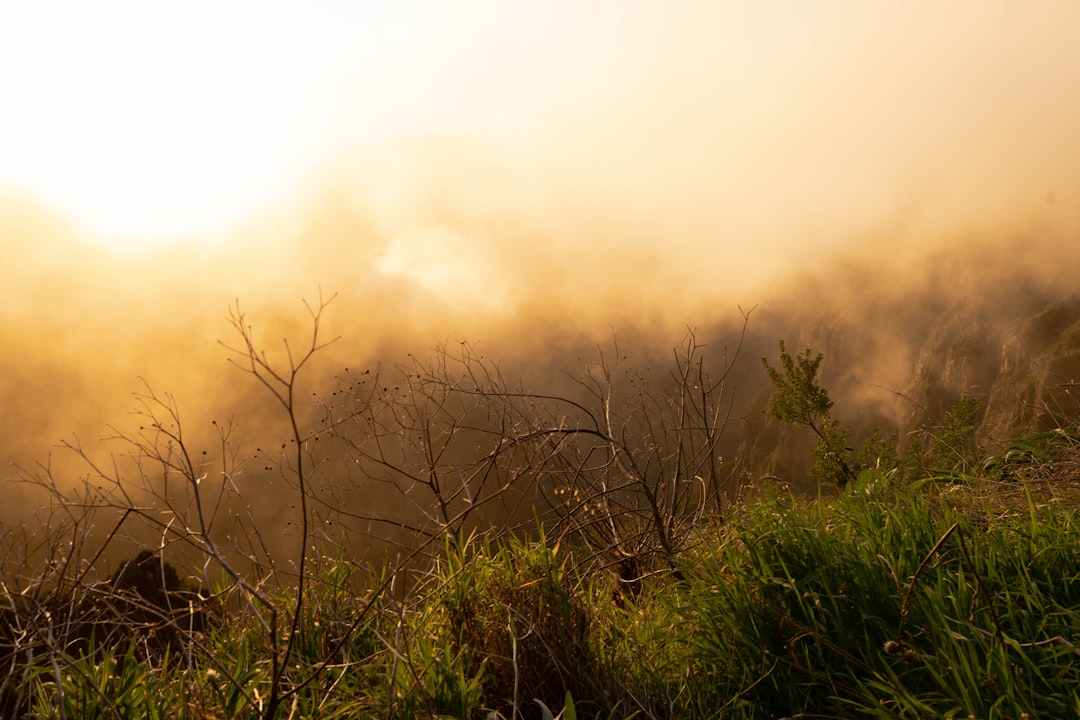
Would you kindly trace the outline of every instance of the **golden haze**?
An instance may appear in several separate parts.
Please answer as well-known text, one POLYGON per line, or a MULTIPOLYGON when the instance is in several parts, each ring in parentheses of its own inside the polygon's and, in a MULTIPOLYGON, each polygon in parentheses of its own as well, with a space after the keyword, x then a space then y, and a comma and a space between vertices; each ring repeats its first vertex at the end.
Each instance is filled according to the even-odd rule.
MULTIPOLYGON (((976 14, 966 2, 883 8, 832 2, 795 11, 787 4, 554 4, 515 13, 496 4, 472 3, 459 12, 437 4, 441 26, 404 14, 386 19, 391 40, 358 57, 333 14, 301 18, 310 34, 339 26, 320 54, 299 45, 288 50, 306 72, 246 104, 248 96, 180 94, 180 119, 219 115, 207 128, 221 156, 240 168, 230 181, 242 187, 272 175, 274 188, 242 209, 145 232, 173 240, 120 251, 48 187, 0 174, 0 230, 8 271, 0 292, 0 390, 4 411, 0 457, 27 466, 47 458, 55 441, 74 432, 95 452, 108 453, 106 423, 124 426, 141 379, 176 396, 194 428, 233 413, 256 435, 267 407, 257 389, 226 363, 227 307, 238 297, 270 348, 289 330, 303 331, 301 299, 338 291, 326 332, 343 336, 317 372, 394 360, 442 342, 477 341, 492 356, 543 363, 556 354, 586 353, 615 330, 663 352, 690 327, 727 323, 742 307, 785 308, 816 296, 793 273, 828 274, 864 262, 882 277, 879 292, 900 302, 949 289, 927 286, 928 265, 943 248, 971 248, 970 264, 1068 286, 1080 234, 1080 47, 1080 12, 1073 3, 987 3, 976 14), (276 139, 263 137, 237 157, 227 147, 247 132, 229 117, 285 107, 293 91, 308 105, 274 127, 288 133, 284 155, 269 153, 276 139), (272 164, 242 159, 266 150, 272 164)), ((123 160, 125 136, 83 132, 77 105, 32 105, 33 87, 4 69, 0 89, 24 111, 21 122, 0 119, 0 164, 70 129, 75 145, 110 137, 110 158, 165 179, 171 170, 123 160), (68 114, 38 123, 37 112, 68 114)), ((176 208, 188 207, 192 187, 217 173, 212 152, 169 183, 140 182, 140 190, 177 196, 176 208)), ((267 19, 286 42, 299 42, 287 16, 267 19)), ((76 157, 88 183, 103 155, 76 157)), ((106 107, 94 117, 111 133, 117 118, 106 107)), ((141 118, 169 128, 169 107, 141 118)), ((120 195, 102 203, 123 209, 125 183, 116 182, 120 195)), ((781 317, 767 330, 788 331, 781 317)), ((242 39, 217 38, 223 49, 242 39)))

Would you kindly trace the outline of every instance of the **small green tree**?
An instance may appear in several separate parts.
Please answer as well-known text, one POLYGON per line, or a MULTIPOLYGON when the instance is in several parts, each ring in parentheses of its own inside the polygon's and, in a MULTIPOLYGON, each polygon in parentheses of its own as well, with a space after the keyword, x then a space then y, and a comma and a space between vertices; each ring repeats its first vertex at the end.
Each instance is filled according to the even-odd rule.
POLYGON ((814 477, 835 482, 841 488, 857 478, 846 457, 849 429, 840 426, 831 416, 832 401, 826 389, 820 385, 817 375, 823 356, 820 352, 815 356, 809 348, 794 356, 787 351, 784 341, 780 339, 780 367, 775 367, 763 356, 762 361, 774 389, 767 408, 768 414, 779 420, 810 428, 818 438, 814 449, 815 463, 809 470, 814 477))

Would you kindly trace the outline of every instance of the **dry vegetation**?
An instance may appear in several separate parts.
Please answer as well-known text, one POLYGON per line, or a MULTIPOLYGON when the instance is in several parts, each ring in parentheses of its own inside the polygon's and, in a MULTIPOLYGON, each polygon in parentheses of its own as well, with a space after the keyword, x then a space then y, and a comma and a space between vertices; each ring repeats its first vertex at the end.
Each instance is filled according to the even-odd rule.
MULTIPOLYGON (((309 306, 312 332, 301 346, 287 345, 277 362, 261 348, 239 306, 233 310, 235 364, 276 403, 287 434, 279 449, 254 455, 294 497, 286 538, 246 502, 238 484, 243 466, 229 424, 215 425, 219 447, 214 457, 192 450, 173 398, 149 390, 141 396, 142 428, 125 436, 126 458, 103 468, 74 444, 89 470, 76 491, 45 468, 22 478, 49 495, 51 511, 41 528, 4 530, 0 713, 12 718, 587 717, 1061 717, 1080 713, 1080 525, 1080 435, 1073 423, 992 449, 973 450, 963 405, 900 458, 881 438, 860 453, 828 445, 844 433, 819 432, 821 472, 838 471, 833 488, 816 499, 796 498, 776 484, 738 487, 716 451, 733 411, 727 379, 741 342, 714 366, 692 335, 675 350, 667 383, 661 386, 623 365, 617 347, 584 369, 570 391, 543 395, 517 385, 467 345, 389 370, 343 374, 309 411, 306 369, 326 344, 318 331, 328 300, 309 306), (384 513, 340 501, 349 491, 395 498, 384 513), (110 574, 100 572, 104 556, 136 543, 145 548, 110 574), (377 561, 355 549, 377 538, 388 551, 377 561)), ((817 382, 814 355, 788 356, 781 346, 781 363, 770 368, 782 419, 828 429, 831 401, 817 382)))

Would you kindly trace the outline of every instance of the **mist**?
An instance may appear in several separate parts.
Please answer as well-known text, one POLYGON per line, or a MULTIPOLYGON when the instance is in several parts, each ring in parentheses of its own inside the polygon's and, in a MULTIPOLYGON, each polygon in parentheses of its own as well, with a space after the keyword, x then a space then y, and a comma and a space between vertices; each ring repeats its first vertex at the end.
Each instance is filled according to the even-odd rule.
POLYGON ((1072 293, 1080 247, 1080 54, 1074 32, 1080 19, 1075 4, 992 3, 976 15, 963 3, 881 10, 832 3, 806 10, 774 2, 753 10, 685 3, 664 10, 648 5, 621 10, 596 5, 580 15, 563 6, 518 17, 474 8, 455 19, 459 43, 405 79, 376 129, 349 135, 350 103, 326 117, 333 145, 256 210, 224 227, 120 252, 48 198, 9 182, 0 186, 0 232, 8 262, 0 297, 1 457, 5 464, 4 524, 21 524, 46 501, 17 478, 46 464, 60 482, 78 483, 89 469, 56 443, 75 438, 96 459, 125 450, 106 439, 139 424, 137 392, 170 393, 197 443, 213 445, 212 420, 234 419, 243 453, 281 441, 271 399, 229 359, 236 337, 225 318, 237 302, 273 359, 305 342, 311 325, 303 303, 337 295, 324 315, 323 338, 341 338, 318 355, 302 386, 307 396, 327 393, 344 369, 389 367, 465 341, 537 391, 566 386, 566 374, 615 342, 640 367, 660 367, 690 331, 716 356, 735 345, 746 311, 751 335, 734 381, 740 409, 764 390, 759 358, 815 320, 840 312, 843 332, 858 327, 844 355, 838 402, 881 409, 911 376, 915 340, 959 303, 976 299, 1004 312, 1035 290, 1048 297, 1072 293), (407 84, 433 72, 441 80, 426 94, 407 84))

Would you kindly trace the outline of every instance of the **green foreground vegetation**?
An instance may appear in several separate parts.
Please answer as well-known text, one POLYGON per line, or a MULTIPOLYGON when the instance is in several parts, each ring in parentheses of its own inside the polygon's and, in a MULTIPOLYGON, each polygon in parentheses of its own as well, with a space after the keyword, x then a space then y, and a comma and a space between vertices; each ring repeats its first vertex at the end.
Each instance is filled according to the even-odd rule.
MULTIPOLYGON (((349 589, 347 566, 327 560, 312 577, 289 678, 317 678, 292 696, 281 717, 548 717, 684 717, 691 718, 868 717, 1057 718, 1080 716, 1080 541, 1077 509, 1048 483, 994 487, 986 481, 954 491, 899 492, 882 473, 866 473, 858 487, 841 497, 807 502, 776 493, 732 510, 725 522, 705 524, 675 573, 662 573, 643 579, 634 597, 620 591, 607 575, 578 576, 572 554, 549 538, 490 546, 475 538, 447 556, 405 605, 370 604, 349 589)), ((24 670, 34 718, 248 718, 261 716, 269 689, 271 651, 258 624, 241 612, 204 636, 187 656, 138 661, 135 645, 99 653, 59 669, 42 664, 24 670)))
MULTIPOLYGON (((340 553, 308 554, 288 581, 244 580, 202 533, 185 530, 223 568, 212 600, 164 617, 129 621, 123 632, 98 620, 66 635, 78 623, 34 588, 6 583, 3 714, 29 718, 646 718, 1080 718, 1080 495, 1075 482, 1080 450, 1076 429, 1068 426, 1008 444, 988 460, 973 463, 969 400, 905 454, 845 450, 846 431, 830 420, 831 403, 814 376, 821 357, 788 355, 782 345, 779 369, 765 363, 777 392, 772 412, 781 420, 808 426, 818 434, 817 464, 834 482, 817 498, 798 497, 767 479, 744 487, 732 497, 680 495, 649 479, 649 466, 602 425, 532 424, 510 442, 503 435, 484 461, 489 468, 513 445, 511 460, 526 458, 535 474, 572 471, 576 481, 586 478, 587 462, 551 464, 571 435, 612 451, 596 469, 635 477, 619 497, 644 497, 642 525, 627 524, 637 511, 587 484, 574 485, 574 523, 537 517, 529 532, 482 532, 447 517, 425 562, 358 579, 362 564, 340 553), (520 449, 537 437, 556 441, 537 462, 520 449), (633 528, 650 543, 630 545, 626 529, 633 528), (578 504, 578 488, 595 491, 578 504), (616 537, 608 546, 588 539, 616 537)), ((277 396, 291 419, 293 382, 306 357, 276 378, 288 390, 277 396)), ((84 615, 127 596, 117 590, 112 597, 68 601, 84 615)), ((307 499, 302 456, 292 466, 301 500, 307 499)), ((199 487, 197 468, 173 461, 199 487)), ((679 432, 684 452, 694 435, 685 424, 679 432)), ((252 375, 267 370, 252 350, 252 375)), ((874 436, 870 448, 896 446, 874 436)), ((488 393, 505 404, 513 393, 488 393)), ((541 411, 530 395, 530 418, 541 411)))

